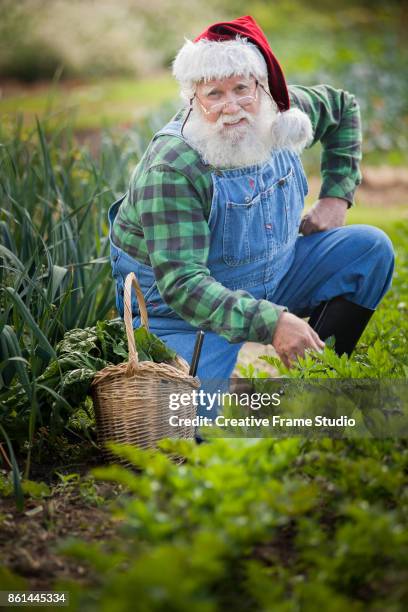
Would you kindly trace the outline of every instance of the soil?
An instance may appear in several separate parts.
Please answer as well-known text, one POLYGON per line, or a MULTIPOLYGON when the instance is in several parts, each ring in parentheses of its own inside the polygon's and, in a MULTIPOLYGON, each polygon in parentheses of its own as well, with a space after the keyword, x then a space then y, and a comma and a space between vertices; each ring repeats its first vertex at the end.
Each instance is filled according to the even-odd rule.
POLYGON ((13 498, 0 498, 0 548, 3 565, 26 581, 27 590, 50 590, 55 581, 62 580, 85 581, 89 570, 83 565, 63 554, 58 548, 70 538, 79 538, 84 541, 94 542, 114 538, 118 527, 108 510, 109 505, 120 490, 106 483, 93 485, 93 494, 89 500, 78 486, 62 486, 54 488, 52 496, 39 500, 27 499, 23 512, 17 512, 13 498), (104 498, 102 507, 97 497, 104 498))
MULTIPOLYGON (((378 208, 397 207, 401 206, 408 210, 408 169, 404 167, 380 166, 368 166, 362 165, 362 183, 358 188, 356 195, 357 206, 360 202, 369 207, 378 208)), ((320 177, 313 176, 308 178, 310 194, 316 199, 320 188, 320 177)))

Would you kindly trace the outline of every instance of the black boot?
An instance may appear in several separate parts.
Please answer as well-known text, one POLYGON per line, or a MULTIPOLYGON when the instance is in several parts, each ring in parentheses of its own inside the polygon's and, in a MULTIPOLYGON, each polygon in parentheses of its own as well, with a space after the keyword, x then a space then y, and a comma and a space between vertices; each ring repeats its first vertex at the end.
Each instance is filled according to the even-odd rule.
POLYGON ((309 320, 309 324, 316 332, 323 341, 331 336, 335 336, 335 344, 334 349, 339 356, 345 353, 350 356, 369 321, 375 311, 349 301, 342 296, 338 296, 329 301, 319 305, 313 312, 309 320))

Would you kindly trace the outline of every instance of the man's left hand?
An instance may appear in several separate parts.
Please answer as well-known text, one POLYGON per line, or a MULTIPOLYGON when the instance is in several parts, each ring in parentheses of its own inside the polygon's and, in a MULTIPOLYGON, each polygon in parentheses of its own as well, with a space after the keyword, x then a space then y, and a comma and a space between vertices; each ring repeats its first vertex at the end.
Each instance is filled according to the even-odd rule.
POLYGON ((347 200, 333 197, 328 197, 318 200, 308 212, 303 216, 299 230, 305 236, 316 232, 325 231, 338 227, 344 226, 348 204, 347 200))

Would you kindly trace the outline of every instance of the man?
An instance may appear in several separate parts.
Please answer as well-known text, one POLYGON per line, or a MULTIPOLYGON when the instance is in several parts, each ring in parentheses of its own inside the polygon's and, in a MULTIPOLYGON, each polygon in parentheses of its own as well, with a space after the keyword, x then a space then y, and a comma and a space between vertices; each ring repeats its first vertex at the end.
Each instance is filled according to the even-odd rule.
MULTIPOLYGON (((336 351, 350 354, 373 312, 390 285, 393 268, 393 248, 387 236, 371 226, 344 226, 347 207, 352 204, 354 191, 359 182, 360 138, 359 109, 352 95, 327 86, 287 88, 284 75, 261 29, 250 16, 211 26, 193 41, 187 41, 175 59, 173 69, 187 107, 155 135, 134 173, 126 196, 110 208, 111 254, 119 311, 123 316, 123 290, 125 275, 134 270, 144 293, 152 330, 190 362, 197 328, 206 331, 198 375, 202 380, 230 378, 242 342, 272 343, 286 365, 308 350, 321 350, 328 335, 336 335, 336 351), (301 219, 307 184, 298 153, 305 147, 319 140, 323 144, 321 197, 310 212, 301 219), (310 317, 309 324, 301 317, 310 317)), ((139 324, 137 306, 134 302, 135 325, 139 324)))

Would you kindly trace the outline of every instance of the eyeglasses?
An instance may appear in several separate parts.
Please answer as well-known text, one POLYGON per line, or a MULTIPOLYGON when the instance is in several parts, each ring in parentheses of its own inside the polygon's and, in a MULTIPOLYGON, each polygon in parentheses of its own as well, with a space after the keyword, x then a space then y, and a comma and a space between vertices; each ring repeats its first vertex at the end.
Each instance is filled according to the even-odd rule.
POLYGON ((206 115, 217 114, 221 112, 229 105, 233 103, 238 105, 242 107, 248 106, 257 100, 257 85, 260 83, 256 80, 254 84, 253 91, 252 95, 247 95, 239 97, 234 100, 222 102, 215 103, 208 106, 209 107, 204 106, 196 94, 194 96, 198 102, 200 106, 206 115))
MULTIPOLYGON (((232 103, 232 101, 213 104, 207 108, 204 107, 195 93, 194 92, 194 96, 190 100, 190 106, 185 118, 181 127, 181 135, 183 135, 183 130, 190 116, 193 109, 193 102, 196 98, 198 102, 206 115, 219 113, 230 104, 232 103)), ((258 84, 267 96, 274 102, 272 97, 262 84, 257 80, 255 82, 255 86, 253 95, 248 95, 236 98, 234 102, 243 108, 250 105, 252 103, 257 100, 257 90, 258 84)))

